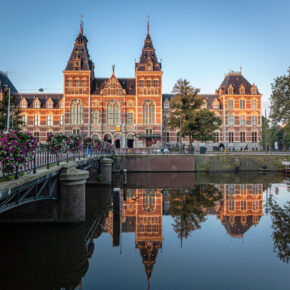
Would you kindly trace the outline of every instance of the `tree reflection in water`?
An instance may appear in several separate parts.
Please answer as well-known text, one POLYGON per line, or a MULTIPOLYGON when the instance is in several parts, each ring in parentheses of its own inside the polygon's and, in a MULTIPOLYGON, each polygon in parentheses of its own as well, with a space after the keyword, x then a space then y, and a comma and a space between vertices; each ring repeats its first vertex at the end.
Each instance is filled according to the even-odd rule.
POLYGON ((280 206, 274 198, 274 197, 270 195, 268 203, 268 210, 271 216, 272 221, 272 225, 273 231, 272 236, 274 244, 274 251, 280 259, 282 261, 288 263, 290 255, 290 202, 288 201, 285 206, 280 206))
POLYGON ((201 227, 200 224, 206 220, 206 216, 207 214, 206 210, 215 206, 217 202, 221 200, 222 196, 221 192, 212 184, 200 184, 191 189, 174 189, 170 190, 170 209, 171 215, 174 219, 173 227, 175 231, 180 239, 189 237, 191 232, 201 227))

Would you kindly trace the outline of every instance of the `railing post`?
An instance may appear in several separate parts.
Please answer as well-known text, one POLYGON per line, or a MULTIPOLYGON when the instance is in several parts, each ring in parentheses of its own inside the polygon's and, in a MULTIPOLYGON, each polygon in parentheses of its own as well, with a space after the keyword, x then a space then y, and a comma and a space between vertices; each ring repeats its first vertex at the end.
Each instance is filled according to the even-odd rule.
POLYGON ((33 174, 36 174, 36 155, 35 153, 33 160, 33 174))
POLYGON ((56 153, 57 161, 57 166, 59 166, 60 162, 59 161, 59 157, 58 153, 56 153))
POLYGON ((16 165, 15 170, 15 180, 19 178, 18 173, 18 165, 16 165))
POLYGON ((46 163, 47 161, 46 168, 49 169, 49 147, 47 144, 47 156, 46 156, 47 158, 46 163))
POLYGON ((67 155, 66 160, 67 164, 69 162, 68 153, 68 152, 66 152, 67 155))
POLYGON ((81 148, 79 151, 79 161, 81 158, 81 148))

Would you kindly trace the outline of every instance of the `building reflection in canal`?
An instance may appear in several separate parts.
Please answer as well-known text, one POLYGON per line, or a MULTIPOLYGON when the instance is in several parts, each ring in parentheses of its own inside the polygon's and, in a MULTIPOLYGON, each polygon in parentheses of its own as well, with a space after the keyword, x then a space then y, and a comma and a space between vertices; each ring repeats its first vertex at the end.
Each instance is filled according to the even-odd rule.
POLYGON ((171 215, 174 221, 173 226, 174 230, 180 239, 182 247, 182 239, 189 237, 191 232, 200 228, 205 220, 207 215, 216 215, 230 237, 235 238, 243 238, 244 234, 253 226, 257 226, 263 214, 263 184, 196 184, 194 188, 174 189, 167 188, 163 189, 159 188, 157 189, 151 188, 135 189, 125 188, 121 189, 120 200, 121 200, 120 213, 110 211, 107 218, 104 230, 112 236, 113 246, 120 246, 119 242, 121 238, 122 233, 135 233, 135 248, 139 250, 142 261, 147 277, 149 284, 154 265, 157 261, 158 250, 162 247, 163 238, 162 229, 162 219, 163 215, 171 215), (116 215, 120 216, 119 220, 121 224, 116 223, 116 215))

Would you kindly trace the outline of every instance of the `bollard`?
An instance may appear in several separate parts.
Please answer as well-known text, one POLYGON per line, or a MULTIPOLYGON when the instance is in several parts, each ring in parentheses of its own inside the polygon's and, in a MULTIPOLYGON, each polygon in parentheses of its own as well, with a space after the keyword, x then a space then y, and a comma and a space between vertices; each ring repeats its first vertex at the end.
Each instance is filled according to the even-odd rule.
POLYGON ((60 184, 61 190, 60 194, 61 198, 60 201, 59 222, 70 222, 72 223, 85 221, 86 216, 85 203, 85 186, 86 180, 89 176, 88 171, 77 169, 74 167, 77 166, 73 163, 69 163, 62 168, 59 179, 61 183, 60 184))
POLYGON ((102 177, 102 181, 100 182, 103 184, 111 184, 112 182, 112 168, 113 160, 106 158, 101 158, 100 161, 100 173, 102 177))

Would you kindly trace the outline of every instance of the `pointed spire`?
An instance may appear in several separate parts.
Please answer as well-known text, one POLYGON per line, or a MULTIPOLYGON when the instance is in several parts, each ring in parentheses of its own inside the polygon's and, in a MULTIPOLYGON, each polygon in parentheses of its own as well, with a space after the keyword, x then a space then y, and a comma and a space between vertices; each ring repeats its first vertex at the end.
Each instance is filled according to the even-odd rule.
POLYGON ((80 34, 83 35, 83 14, 80 14, 80 34))
POLYGON ((115 72, 115 64, 113 64, 112 67, 112 74, 116 73, 115 72))
POLYGON ((147 17, 147 35, 149 35, 149 14, 147 17))

